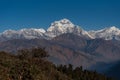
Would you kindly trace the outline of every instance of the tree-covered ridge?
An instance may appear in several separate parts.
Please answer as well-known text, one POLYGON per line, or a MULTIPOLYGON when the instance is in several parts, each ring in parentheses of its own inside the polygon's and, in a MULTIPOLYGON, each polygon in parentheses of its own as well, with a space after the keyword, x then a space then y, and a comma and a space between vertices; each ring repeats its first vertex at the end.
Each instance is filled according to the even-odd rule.
POLYGON ((84 70, 82 66, 78 67, 77 66, 74 70, 73 67, 70 63, 69 65, 65 66, 67 65, 61 65, 57 67, 58 71, 62 72, 63 74, 67 74, 66 75, 74 80, 114 80, 111 78, 109 78, 102 74, 100 74, 95 71, 84 70))
POLYGON ((73 69, 72 65, 67 65, 69 66, 63 65, 55 66, 54 64, 46 60, 45 57, 48 57, 48 55, 45 49, 39 48, 35 48, 28 50, 29 49, 20 50, 17 55, 10 54, 5 52, 0 52, 0 80, 111 80, 111 79, 106 77, 106 76, 99 74, 96 72, 89 71, 85 70, 82 69, 82 67, 78 67, 74 69, 73 69))

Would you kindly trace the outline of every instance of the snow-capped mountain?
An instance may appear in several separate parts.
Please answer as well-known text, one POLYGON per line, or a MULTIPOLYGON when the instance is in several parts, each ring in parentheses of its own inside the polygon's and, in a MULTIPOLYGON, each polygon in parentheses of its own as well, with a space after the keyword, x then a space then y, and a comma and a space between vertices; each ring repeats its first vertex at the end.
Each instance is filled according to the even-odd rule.
POLYGON ((120 40, 120 30, 114 26, 100 30, 94 31, 89 31, 88 33, 94 38, 102 38, 106 40, 112 40, 113 39, 120 40))
POLYGON ((23 29, 15 31, 16 30, 7 30, 2 33, 0 33, 0 41, 2 41, 14 39, 35 39, 35 38, 39 39, 43 38, 41 39, 51 39, 57 36, 67 33, 71 33, 81 36, 85 38, 93 39, 98 38, 102 38, 106 40, 117 39, 115 40, 120 40, 120 30, 114 26, 112 27, 106 28, 101 30, 93 31, 86 31, 82 29, 82 28, 78 26, 73 24, 70 20, 66 19, 61 19, 63 20, 56 21, 52 23, 51 23, 50 27, 46 30, 42 29, 43 28, 37 29, 32 28, 30 29, 23 29))
POLYGON ((54 31, 58 31, 62 33, 72 32, 72 30, 75 26, 72 22, 67 19, 61 19, 63 20, 53 22, 49 28, 46 30, 49 32, 54 31))
POLYGON ((70 20, 66 19, 61 19, 63 20, 53 22, 49 28, 47 30, 46 35, 53 38, 54 37, 55 37, 62 34, 68 33, 72 33, 76 34, 80 36, 83 36, 87 38, 92 38, 88 33, 88 32, 82 29, 78 26, 73 24, 70 20))
POLYGON ((61 19, 63 20, 53 22, 53 24, 52 22, 50 26, 47 30, 41 29, 33 29, 35 28, 27 29, 22 29, 17 31, 13 30, 7 30, 0 34, 0 39, 1 41, 15 39, 33 39, 38 38, 38 39, 42 38, 45 39, 49 39, 53 38, 62 34, 68 33, 72 33, 76 34, 80 36, 83 36, 87 38, 91 38, 91 37, 88 33, 88 32, 82 29, 78 26, 74 25, 70 20, 66 19, 61 19))
POLYGON ((21 29, 18 33, 22 35, 24 38, 29 39, 40 38, 44 37, 44 33, 47 32, 43 29, 21 29))
POLYGON ((44 37, 44 33, 47 32, 43 29, 36 29, 30 28, 32 29, 22 29, 17 31, 13 30, 7 30, 0 34, 0 41, 10 40, 13 39, 30 39, 39 38, 43 38, 44 37))
POLYGON ((71 23, 68 19, 61 19, 63 20, 53 22, 52 24, 51 22, 51 26, 47 29, 47 35, 53 37, 54 37, 58 35, 66 33, 70 33, 73 32, 75 25, 71 23))

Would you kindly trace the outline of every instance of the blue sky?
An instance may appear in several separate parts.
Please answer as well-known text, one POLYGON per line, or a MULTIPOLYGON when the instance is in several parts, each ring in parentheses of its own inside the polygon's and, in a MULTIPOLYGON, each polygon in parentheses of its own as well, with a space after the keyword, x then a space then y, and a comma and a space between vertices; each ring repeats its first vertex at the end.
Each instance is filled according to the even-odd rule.
POLYGON ((0 32, 1 32, 7 29, 12 29, 17 30, 23 28, 43 28, 47 29, 53 21, 58 20, 65 18, 70 19, 74 24, 79 25, 84 29, 87 30, 94 30, 101 29, 105 27, 114 26, 118 26, 116 27, 120 28, 120 1, 118 0, 0 0, 0 32))

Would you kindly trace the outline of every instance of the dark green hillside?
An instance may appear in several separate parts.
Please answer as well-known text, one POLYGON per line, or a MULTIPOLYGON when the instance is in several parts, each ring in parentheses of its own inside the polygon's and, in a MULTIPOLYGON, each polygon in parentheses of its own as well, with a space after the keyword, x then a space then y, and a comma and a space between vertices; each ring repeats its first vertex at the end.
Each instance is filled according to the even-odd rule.
POLYGON ((26 49, 18 51, 18 53, 17 55, 13 55, 5 52, 0 52, 0 80, 111 80, 111 79, 106 77, 106 76, 99 74, 96 72, 89 71, 85 70, 82 69, 82 67, 78 67, 75 69, 72 68, 72 65, 66 66, 65 64, 64 66, 62 65, 56 67, 54 64, 46 60, 45 57, 48 57, 48 55, 44 49, 38 48, 33 48, 35 49, 28 50, 26 49))

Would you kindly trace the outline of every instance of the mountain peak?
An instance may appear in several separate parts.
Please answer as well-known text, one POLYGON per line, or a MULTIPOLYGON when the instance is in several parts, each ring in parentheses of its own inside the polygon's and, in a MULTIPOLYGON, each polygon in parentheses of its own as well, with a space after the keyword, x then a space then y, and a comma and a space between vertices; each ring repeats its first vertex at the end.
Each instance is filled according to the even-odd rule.
POLYGON ((69 19, 65 18, 63 20, 62 18, 59 22, 63 23, 64 24, 72 23, 69 19))
POLYGON ((117 34, 120 33, 120 32, 119 28, 118 28, 114 26, 107 28, 104 30, 108 33, 113 33, 117 34))
POLYGON ((52 23, 51 24, 51 25, 48 29, 47 31, 50 32, 54 31, 57 32, 64 32, 62 33, 67 32, 65 31, 71 29, 69 28, 74 28, 75 25, 69 20, 65 18, 64 19, 57 21, 56 21, 52 23))
POLYGON ((113 26, 108 29, 112 30, 120 30, 115 26, 113 26))
POLYGON ((55 37, 62 34, 67 33, 71 33, 76 34, 80 36, 84 36, 88 38, 92 38, 91 37, 88 33, 89 32, 82 30, 84 29, 79 28, 79 26, 74 25, 71 21, 65 18, 64 19, 57 21, 53 22, 50 27, 49 27, 47 31, 47 35, 51 37, 52 34, 52 37, 55 37))
POLYGON ((115 38, 116 40, 120 40, 120 32, 119 28, 118 28, 114 26, 110 27, 100 30, 91 32, 88 33, 91 35, 95 38, 102 38, 106 40, 111 40, 115 38))

